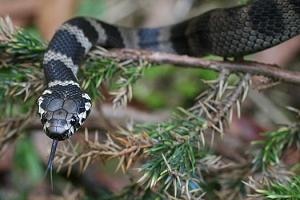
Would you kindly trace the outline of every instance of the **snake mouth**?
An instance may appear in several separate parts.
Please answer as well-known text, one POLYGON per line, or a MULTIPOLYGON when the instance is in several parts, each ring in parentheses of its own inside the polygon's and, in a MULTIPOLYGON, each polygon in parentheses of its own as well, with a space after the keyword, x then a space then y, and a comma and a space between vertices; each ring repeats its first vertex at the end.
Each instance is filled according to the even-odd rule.
POLYGON ((52 139, 55 140, 60 140, 58 141, 64 140, 68 138, 69 138, 69 130, 65 130, 64 128, 56 126, 51 126, 46 128, 46 135, 52 139))

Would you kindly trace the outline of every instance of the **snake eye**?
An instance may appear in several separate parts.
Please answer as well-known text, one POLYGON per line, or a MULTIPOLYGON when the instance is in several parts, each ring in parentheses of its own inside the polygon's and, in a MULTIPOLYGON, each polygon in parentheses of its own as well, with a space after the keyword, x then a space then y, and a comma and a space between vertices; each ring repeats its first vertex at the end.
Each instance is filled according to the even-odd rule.
POLYGON ((47 119, 45 116, 45 114, 43 114, 41 118, 41 123, 44 124, 46 123, 47 119))
POLYGON ((73 127, 74 125, 75 127, 76 121, 73 116, 72 119, 71 118, 70 122, 73 127))
POLYGON ((76 116, 72 116, 72 119, 71 117, 70 123, 72 126, 77 128, 79 126, 78 119, 76 116))

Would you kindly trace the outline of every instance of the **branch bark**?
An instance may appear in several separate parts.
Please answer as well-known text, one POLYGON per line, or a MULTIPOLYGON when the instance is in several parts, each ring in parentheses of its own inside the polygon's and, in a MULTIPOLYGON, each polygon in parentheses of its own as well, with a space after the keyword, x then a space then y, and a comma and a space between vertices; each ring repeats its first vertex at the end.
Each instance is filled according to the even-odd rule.
POLYGON ((208 69, 216 71, 220 71, 226 69, 232 72, 249 73, 252 75, 262 75, 273 79, 296 84, 300 84, 300 72, 294 71, 286 70, 276 65, 267 64, 251 61, 216 61, 182 55, 177 55, 168 53, 158 52, 154 52, 142 50, 128 49, 115 49, 107 52, 100 50, 94 50, 91 55, 97 54, 106 58, 110 58, 120 60, 127 60, 138 61, 142 60, 150 63, 157 64, 172 64, 179 67, 186 67, 208 69))

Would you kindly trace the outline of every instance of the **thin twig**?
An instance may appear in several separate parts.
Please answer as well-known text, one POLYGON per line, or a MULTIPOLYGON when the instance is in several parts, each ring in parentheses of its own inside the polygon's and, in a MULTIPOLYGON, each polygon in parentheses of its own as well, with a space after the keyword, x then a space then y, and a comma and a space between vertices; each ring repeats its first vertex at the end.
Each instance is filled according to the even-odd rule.
POLYGON ((119 60, 125 60, 130 59, 134 61, 144 60, 148 62, 157 64, 166 63, 175 65, 181 67, 185 67, 200 68, 209 69, 217 71, 221 71, 225 69, 229 70, 231 72, 236 72, 249 73, 252 75, 261 75, 286 82, 300 84, 300 72, 285 70, 280 67, 276 65, 267 64, 251 61, 216 61, 199 58, 191 57, 183 55, 176 55, 167 53, 159 52, 152 52, 143 50, 125 49, 117 49, 110 51, 106 52, 99 50, 95 50, 90 54, 91 56, 100 55, 107 58, 111 58, 119 60))

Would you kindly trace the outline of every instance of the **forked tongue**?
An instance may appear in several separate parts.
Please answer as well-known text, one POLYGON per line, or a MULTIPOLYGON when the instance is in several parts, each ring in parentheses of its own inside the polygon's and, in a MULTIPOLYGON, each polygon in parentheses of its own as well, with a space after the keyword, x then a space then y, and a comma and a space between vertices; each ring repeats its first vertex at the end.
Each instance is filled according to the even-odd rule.
POLYGON ((47 169, 45 173, 45 178, 50 170, 50 180, 52 189, 53 191, 53 178, 52 174, 53 168, 53 162, 54 160, 57 147, 59 141, 57 140, 53 140, 52 143, 51 150, 48 161, 47 165, 47 169))

